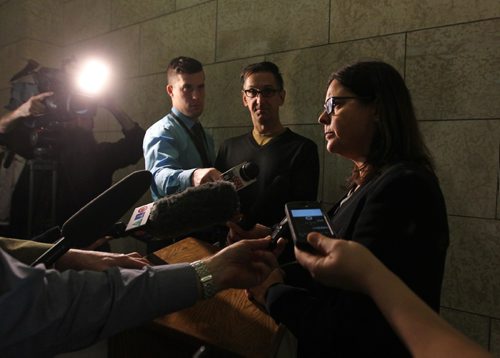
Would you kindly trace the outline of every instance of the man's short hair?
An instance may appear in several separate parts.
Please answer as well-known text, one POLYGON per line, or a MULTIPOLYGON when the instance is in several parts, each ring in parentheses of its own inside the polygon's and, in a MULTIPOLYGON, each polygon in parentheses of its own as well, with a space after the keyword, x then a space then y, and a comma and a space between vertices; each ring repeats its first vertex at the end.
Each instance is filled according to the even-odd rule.
POLYGON ((168 66, 167 71, 167 81, 170 82, 170 78, 176 74, 182 73, 191 74, 201 72, 203 68, 202 64, 196 59, 184 56, 180 56, 171 60, 168 66))
POLYGON ((283 78, 277 65, 273 63, 268 61, 251 64, 245 67, 241 72, 240 77, 241 85, 243 86, 246 79, 251 75, 255 73, 263 72, 267 72, 272 73, 275 78, 277 83, 280 90, 284 90, 284 83, 283 78))

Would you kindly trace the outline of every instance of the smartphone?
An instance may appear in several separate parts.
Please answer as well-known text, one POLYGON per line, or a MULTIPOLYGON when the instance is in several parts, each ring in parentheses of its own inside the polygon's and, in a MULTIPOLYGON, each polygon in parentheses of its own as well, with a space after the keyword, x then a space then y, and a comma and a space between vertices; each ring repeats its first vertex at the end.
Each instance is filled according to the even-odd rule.
POLYGON ((319 203, 314 201, 299 202, 290 202, 285 205, 285 211, 294 245, 303 250, 312 250, 307 241, 307 235, 313 231, 318 232, 326 236, 333 237, 335 236, 330 224, 329 220, 319 203))

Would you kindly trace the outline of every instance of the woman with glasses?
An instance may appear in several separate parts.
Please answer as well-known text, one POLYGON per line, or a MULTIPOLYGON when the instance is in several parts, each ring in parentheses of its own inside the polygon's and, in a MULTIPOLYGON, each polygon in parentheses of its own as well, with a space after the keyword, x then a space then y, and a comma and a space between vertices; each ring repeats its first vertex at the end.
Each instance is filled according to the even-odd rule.
MULTIPOLYGON (((327 151, 353 161, 353 170, 348 182, 348 193, 330 211, 332 227, 336 237, 357 242, 366 247, 435 311, 439 311, 441 287, 447 246, 449 241, 446 208, 430 156, 419 130, 409 92, 400 74, 389 64, 374 61, 354 63, 332 74, 328 82, 324 110, 318 120, 323 126, 327 151)), ((250 291, 254 298, 264 304, 272 317, 287 326, 298 339, 298 356, 401 357, 410 355, 370 298, 364 294, 324 286, 312 280, 302 288, 286 285, 294 277, 285 277, 277 269, 265 283, 250 291)))

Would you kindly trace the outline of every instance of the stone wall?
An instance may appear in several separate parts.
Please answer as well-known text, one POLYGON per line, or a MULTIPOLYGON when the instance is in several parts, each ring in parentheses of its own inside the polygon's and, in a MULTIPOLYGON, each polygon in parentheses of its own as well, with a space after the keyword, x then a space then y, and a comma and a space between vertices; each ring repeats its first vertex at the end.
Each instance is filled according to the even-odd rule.
MULTIPOLYGON (((169 101, 164 90, 166 65, 171 58, 180 55, 194 56, 204 63, 207 76, 207 104, 203 122, 219 144, 223 139, 247 131, 251 124, 240 98, 239 71, 247 64, 265 59, 278 63, 284 75, 287 98, 280 115, 284 124, 317 142, 320 148, 321 168, 320 199, 332 203, 342 194, 340 187, 351 165, 346 161, 325 153, 321 129, 315 120, 323 104, 326 79, 331 72, 342 65, 358 59, 381 59, 393 65, 403 74, 412 93, 423 132, 437 164, 437 170, 448 207, 451 238, 443 290, 442 316, 496 355, 500 356, 500 208, 499 183, 500 139, 500 3, 496 0, 435 0, 431 2, 412 0, 277 0, 271 1, 205 0, 11 0, 0 2, 0 101, 5 104, 9 96, 8 79, 23 66, 25 58, 33 58, 47 66, 59 66, 61 59, 72 54, 80 58, 93 54, 106 57, 112 64, 117 77, 115 93, 127 112, 146 128, 169 110, 169 101)), ((95 133, 100 140, 113 140, 120 136, 118 124, 105 113, 100 113, 95 133)), ((117 179, 135 168, 128 168, 117 173, 117 179)))

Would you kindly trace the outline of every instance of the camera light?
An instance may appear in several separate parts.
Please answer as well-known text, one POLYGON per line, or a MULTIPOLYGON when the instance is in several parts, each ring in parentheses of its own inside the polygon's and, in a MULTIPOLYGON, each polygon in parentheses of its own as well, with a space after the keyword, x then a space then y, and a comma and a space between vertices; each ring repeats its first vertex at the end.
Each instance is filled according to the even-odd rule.
POLYGON ((86 95, 93 96, 99 95, 105 88, 109 81, 110 74, 110 70, 108 66, 104 63, 100 61, 96 60, 89 60, 81 66, 81 67, 78 71, 76 78, 76 85, 79 92, 86 95))

